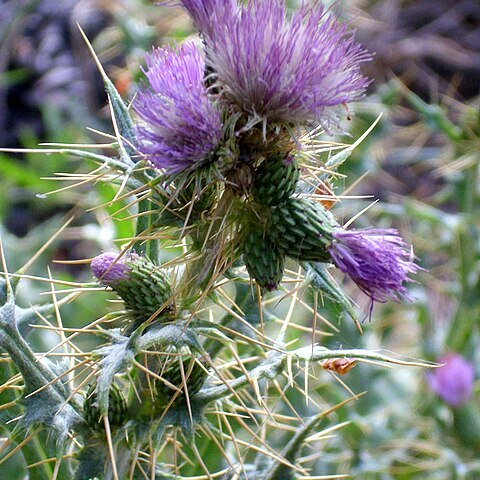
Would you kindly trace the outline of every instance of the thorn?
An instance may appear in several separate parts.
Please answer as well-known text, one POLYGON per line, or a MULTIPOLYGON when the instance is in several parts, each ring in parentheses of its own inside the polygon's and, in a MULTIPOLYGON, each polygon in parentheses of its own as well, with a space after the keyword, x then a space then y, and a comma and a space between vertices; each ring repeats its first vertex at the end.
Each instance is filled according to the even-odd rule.
POLYGON ((108 415, 103 417, 105 429, 106 436, 108 447, 110 460, 111 460, 113 480, 119 480, 116 463, 116 461, 113 444, 111 433, 110 425, 108 415))

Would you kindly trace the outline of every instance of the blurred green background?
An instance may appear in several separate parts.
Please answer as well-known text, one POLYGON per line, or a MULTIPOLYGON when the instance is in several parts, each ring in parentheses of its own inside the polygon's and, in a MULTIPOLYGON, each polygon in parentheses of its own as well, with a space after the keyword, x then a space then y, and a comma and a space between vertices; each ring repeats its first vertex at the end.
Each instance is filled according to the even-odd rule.
MULTIPOLYGON (((337 193, 371 197, 346 199, 334 208, 337 215, 347 220, 377 199, 381 200, 355 222, 355 227, 396 227, 412 245, 423 269, 410 289, 415 300, 410 303, 377 305, 368 323, 368 299, 349 284, 343 283, 365 320, 361 337, 352 322, 326 301, 321 313, 338 329, 324 328, 331 335, 317 339, 330 348, 371 348, 434 361, 448 352, 457 352, 474 364, 477 377, 480 373, 479 342, 480 306, 480 258, 478 169, 480 146, 480 5, 478 1, 345 0, 339 4, 342 18, 350 20, 359 41, 376 56, 363 70, 373 81, 364 100, 352 106, 352 120, 341 125, 350 135, 336 135, 333 139, 352 144, 383 113, 380 122, 340 170, 347 177, 338 182, 337 193)), ((101 79, 75 24, 81 24, 106 70, 125 100, 134 96, 144 52, 153 46, 194 37, 193 27, 184 11, 143 1, 9 0, 0 3, 0 147, 32 149, 44 142, 80 143, 105 143, 109 141, 93 130, 113 133, 101 79)), ((336 413, 336 421, 351 421, 326 442, 315 467, 315 475, 349 474, 359 480, 413 479, 480 479, 480 422, 478 380, 471 400, 461 409, 452 409, 428 389, 425 372, 418 369, 382 369, 359 365, 342 379, 354 393, 367 392, 361 399, 336 413)), ((0 153, 0 231, 10 272, 22 267, 70 217, 74 220, 29 269, 29 275, 48 277, 48 267, 55 278, 70 281, 91 281, 87 263, 67 263, 90 258, 133 234, 133 226, 119 204, 96 208, 109 202, 115 194, 114 186, 102 185, 62 189, 72 183, 53 179, 56 173, 79 174, 94 169, 82 160, 58 155, 0 153)), ((80 300, 62 309, 65 327, 80 327, 94 320, 105 308, 103 296, 85 293, 80 300)), ((327 405, 343 400, 348 394, 344 386, 320 370, 312 386, 327 405)), ((50 284, 24 278, 20 292, 24 305, 43 302, 50 284)), ((23 459, 16 457, 0 465, 0 478, 25 479, 23 459)), ((56 334, 33 331, 29 338, 36 351, 46 351, 56 343, 56 334)), ((290 398, 300 414, 309 412, 302 398, 290 398)), ((0 388, 0 404, 11 401, 10 392, 0 388)), ((79 338, 82 349, 93 348, 91 337, 79 338)), ((13 416, 0 409, 0 422, 4 423, 13 416)))

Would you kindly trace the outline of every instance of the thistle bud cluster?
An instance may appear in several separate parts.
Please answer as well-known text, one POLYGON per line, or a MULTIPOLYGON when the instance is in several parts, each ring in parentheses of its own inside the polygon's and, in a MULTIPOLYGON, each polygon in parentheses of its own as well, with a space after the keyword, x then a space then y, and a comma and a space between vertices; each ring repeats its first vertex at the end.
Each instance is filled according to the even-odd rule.
POLYGON ((138 150, 144 160, 163 174, 180 200, 186 187, 196 186, 192 209, 177 200, 177 214, 192 231, 195 245, 222 251, 223 245, 209 243, 200 221, 224 215, 228 217, 224 223, 232 228, 223 236, 239 246, 247 272, 263 290, 275 290, 281 283, 287 256, 301 262, 321 262, 335 265, 354 280, 362 291, 376 301, 408 297, 404 284, 418 269, 407 246, 394 230, 345 231, 330 212, 312 199, 298 197, 296 192, 301 173, 302 145, 298 140, 298 133, 321 125, 328 130, 335 123, 337 108, 362 96, 369 81, 360 74, 360 64, 372 58, 354 40, 352 35, 319 3, 301 8, 290 17, 283 2, 276 0, 241 2, 182 0, 203 38, 203 54, 192 44, 157 50, 147 57, 146 84, 140 91, 133 105, 140 121, 136 129, 138 150), (217 195, 202 203, 202 209, 194 208, 215 184, 217 195))

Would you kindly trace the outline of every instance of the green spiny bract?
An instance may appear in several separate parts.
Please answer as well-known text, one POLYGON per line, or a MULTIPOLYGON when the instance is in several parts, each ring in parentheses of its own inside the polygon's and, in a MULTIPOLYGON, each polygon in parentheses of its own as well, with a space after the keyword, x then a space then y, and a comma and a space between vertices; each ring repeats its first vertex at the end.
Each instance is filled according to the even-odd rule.
POLYGON ((149 359, 149 369, 156 372, 164 381, 154 377, 151 381, 157 397, 157 402, 161 404, 165 404, 169 402, 173 396, 177 394, 177 398, 182 402, 185 398, 186 392, 190 396, 198 392, 205 382, 207 378, 207 363, 203 357, 192 352, 189 348, 184 346, 178 349, 174 347, 169 348, 168 355, 159 355, 149 359), (179 393, 174 387, 181 390, 179 393))
POLYGON ((338 225, 332 215, 320 204, 308 199, 302 199, 290 198, 288 201, 271 209, 268 227, 269 235, 273 244, 277 247, 279 251, 292 258, 303 261, 330 262, 330 257, 327 248, 332 239, 332 230, 338 225))
POLYGON ((285 255, 275 246, 269 238, 267 233, 261 230, 261 228, 249 226, 244 239, 242 245, 244 263, 249 274, 257 283, 261 288, 269 291, 273 291, 277 288, 283 277, 285 259, 285 255))
POLYGON ((182 218, 184 221, 194 219, 200 217, 203 212, 210 210, 215 203, 217 195, 217 186, 214 180, 215 176, 209 172, 208 166, 188 175, 179 175, 175 184, 176 185, 175 200, 170 207, 178 218, 182 218))
POLYGON ((255 171, 255 178, 252 190, 253 197, 256 203, 269 206, 274 206, 283 203, 289 199, 295 191, 299 178, 299 169, 298 162, 293 156, 280 154, 276 156, 266 158, 255 171))
MULTIPOLYGON (((122 426, 126 420, 127 409, 125 399, 117 384, 112 383, 109 393, 109 401, 108 418, 110 427, 122 426)), ((95 430, 104 430, 105 426, 102 420, 100 409, 97 403, 96 382, 94 382, 89 386, 83 408, 83 415, 88 425, 95 430)))
POLYGON ((111 285, 118 294, 124 300, 125 308, 133 314, 135 319, 135 323, 147 321, 151 317, 161 321, 167 321, 174 318, 176 308, 173 299, 172 289, 169 281, 165 273, 156 264, 145 258, 133 255, 124 263, 130 270, 128 279, 119 281, 111 285))

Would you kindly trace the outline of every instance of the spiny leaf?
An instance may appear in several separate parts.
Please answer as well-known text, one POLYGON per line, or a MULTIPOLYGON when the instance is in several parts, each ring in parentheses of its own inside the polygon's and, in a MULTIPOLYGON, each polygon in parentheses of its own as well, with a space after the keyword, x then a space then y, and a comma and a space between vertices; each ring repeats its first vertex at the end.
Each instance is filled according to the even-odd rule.
POLYGON ((133 360, 135 354, 132 345, 128 338, 124 337, 115 343, 99 349, 93 352, 94 356, 101 356, 99 363, 101 370, 97 378, 97 389, 96 387, 98 405, 102 416, 108 415, 110 390, 116 374, 126 371, 133 360))
POLYGON ((174 346, 178 347, 185 346, 189 347, 193 352, 202 352, 202 348, 194 331, 186 326, 183 322, 176 322, 176 324, 160 325, 154 325, 140 337, 137 339, 136 344, 137 351, 146 350, 154 346, 159 346, 163 345, 168 346, 174 346))
MULTIPOLYGON (((91 44, 78 23, 77 25, 95 61, 100 74, 101 74, 107 94, 110 100, 113 111, 120 135, 131 145, 135 144, 134 126, 128 110, 118 91, 106 74, 91 44)), ((136 151, 128 144, 125 148, 130 156, 134 155, 136 151)))
POLYGON ((305 282, 310 284, 314 290, 326 296, 333 301, 338 304, 355 320, 358 318, 349 299, 343 292, 329 273, 327 264, 313 262, 311 263, 305 263, 306 277, 305 282))

